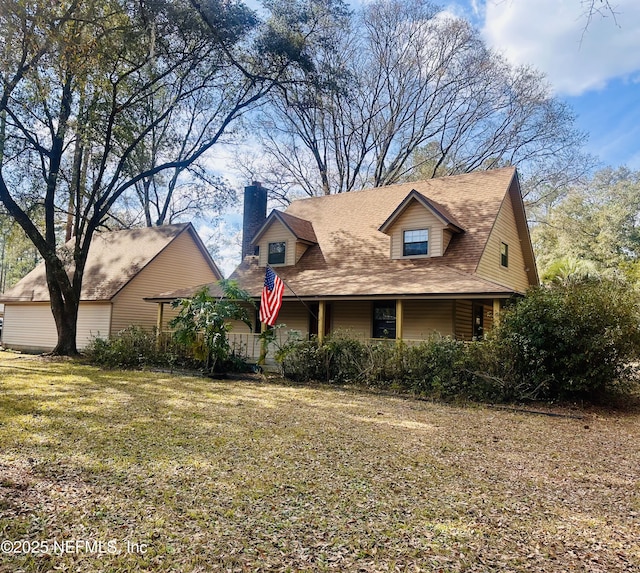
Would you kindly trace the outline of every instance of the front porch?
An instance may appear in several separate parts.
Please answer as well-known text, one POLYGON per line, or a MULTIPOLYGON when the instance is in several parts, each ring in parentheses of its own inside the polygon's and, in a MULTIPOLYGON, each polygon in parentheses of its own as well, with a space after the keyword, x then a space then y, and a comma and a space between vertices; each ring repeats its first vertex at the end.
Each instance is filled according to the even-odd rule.
MULTIPOLYGON (((326 300, 314 301, 284 300, 277 322, 282 326, 275 331, 275 339, 269 346, 268 357, 271 361, 278 349, 291 340, 306 340, 315 335, 321 343, 330 333, 341 332, 363 341, 388 339, 402 340, 409 344, 417 344, 436 334, 453 337, 462 340, 482 339, 498 320, 504 299, 387 299, 357 300, 326 300)), ((235 324, 228 337, 235 352, 252 360, 259 360, 261 345, 259 338, 260 326, 256 317, 253 333, 242 323, 235 324)))

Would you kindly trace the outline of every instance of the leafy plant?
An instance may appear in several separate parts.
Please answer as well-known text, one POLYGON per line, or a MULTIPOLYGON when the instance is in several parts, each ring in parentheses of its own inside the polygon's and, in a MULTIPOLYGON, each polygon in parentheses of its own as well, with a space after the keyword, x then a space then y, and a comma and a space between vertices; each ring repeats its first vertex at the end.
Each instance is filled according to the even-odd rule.
POLYGON ((149 366, 173 367, 178 365, 188 367, 193 365, 191 360, 188 356, 185 348, 174 341, 159 341, 156 332, 146 330, 139 326, 132 325, 120 331, 108 339, 96 338, 85 348, 84 353, 86 357, 91 363, 108 368, 143 368, 149 366))
POLYGON ((247 292, 239 287, 235 281, 224 279, 218 282, 222 295, 217 298, 210 295, 206 287, 197 292, 192 298, 179 299, 173 302, 172 307, 180 309, 179 314, 168 324, 175 329, 174 336, 175 340, 189 348, 197 360, 205 363, 205 368, 209 371, 215 371, 233 356, 227 334, 232 328, 231 321, 240 321, 253 328, 249 308, 254 308, 253 300, 247 292))
POLYGON ((634 364, 640 350, 640 315, 638 305, 638 295, 629 285, 617 280, 599 279, 572 282, 533 289, 520 301, 504 313, 495 334, 495 351, 499 358, 502 372, 501 378, 508 383, 515 397, 543 398, 550 399, 579 396, 593 398, 613 390, 622 389, 634 380, 639 371, 634 364))

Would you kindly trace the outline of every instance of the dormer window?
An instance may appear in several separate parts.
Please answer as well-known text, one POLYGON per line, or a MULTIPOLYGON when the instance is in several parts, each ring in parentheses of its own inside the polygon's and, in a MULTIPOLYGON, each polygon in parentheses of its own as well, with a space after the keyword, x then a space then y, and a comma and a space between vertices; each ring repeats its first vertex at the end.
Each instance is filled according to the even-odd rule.
POLYGON ((417 230, 406 230, 403 234, 403 256, 407 257, 424 255, 428 255, 429 229, 419 229, 417 230))
POLYGON ((286 246, 286 242, 282 241, 280 242, 270 242, 268 245, 268 264, 272 265, 283 264, 285 263, 286 246))

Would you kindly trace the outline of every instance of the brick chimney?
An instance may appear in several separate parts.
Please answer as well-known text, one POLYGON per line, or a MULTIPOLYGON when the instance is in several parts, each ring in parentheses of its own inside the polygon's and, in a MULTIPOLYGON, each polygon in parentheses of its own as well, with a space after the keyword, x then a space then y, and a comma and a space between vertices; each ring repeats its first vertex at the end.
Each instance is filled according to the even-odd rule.
POLYGON ((251 186, 246 186, 244 192, 243 236, 242 245, 242 260, 248 255, 253 255, 257 254, 257 247, 251 243, 252 238, 255 236, 266 220, 267 204, 267 190, 263 188, 260 182, 254 181, 251 186))

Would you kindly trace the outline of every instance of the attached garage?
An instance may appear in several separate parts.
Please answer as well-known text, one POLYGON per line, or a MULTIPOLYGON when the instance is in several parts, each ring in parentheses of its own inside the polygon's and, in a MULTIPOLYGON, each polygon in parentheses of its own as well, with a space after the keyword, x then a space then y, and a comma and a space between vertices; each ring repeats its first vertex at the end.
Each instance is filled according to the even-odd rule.
MULTIPOLYGON (((108 338, 127 326, 136 325, 151 330, 156 326, 157 314, 155 305, 145 301, 144 298, 165 290, 185 288, 220 280, 222 275, 192 225, 188 223, 175 225, 101 233, 94 237, 85 269, 77 327, 77 347, 82 350, 94 337, 108 338)), ((2 336, 3 346, 23 351, 44 352, 52 350, 57 343, 57 333, 50 306, 44 264, 41 264, 0 297, 0 302, 6 303, 2 336)))
MULTIPOLYGON (((57 331, 49 303, 26 303, 24 304, 7 304, 5 316, 6 323, 11 327, 6 329, 3 338, 4 346, 18 350, 41 351, 49 351, 55 346, 57 339, 57 331)), ((79 350, 83 349, 95 337, 108 337, 110 329, 112 305, 109 301, 105 303, 81 303, 79 307, 76 342, 79 350)))

